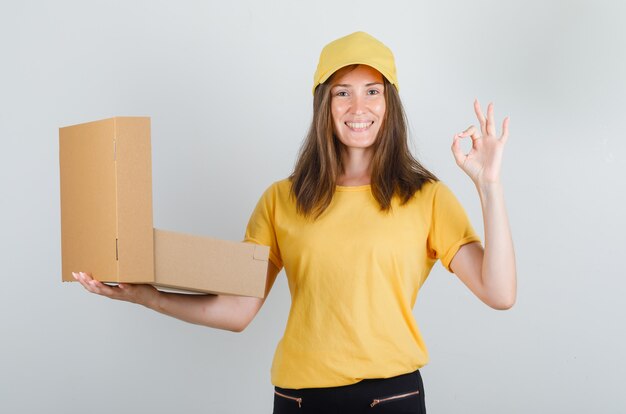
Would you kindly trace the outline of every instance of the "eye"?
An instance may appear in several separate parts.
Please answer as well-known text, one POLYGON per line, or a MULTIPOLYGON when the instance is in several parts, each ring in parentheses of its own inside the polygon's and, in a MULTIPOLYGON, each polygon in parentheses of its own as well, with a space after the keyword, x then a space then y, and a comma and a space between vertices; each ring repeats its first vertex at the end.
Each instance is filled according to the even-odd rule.
POLYGON ((371 89, 369 90, 368 91, 368 95, 376 95, 380 94, 380 91, 376 89, 371 89))
POLYGON ((335 96, 338 96, 343 97, 348 96, 348 93, 345 91, 339 91, 335 93, 335 96))

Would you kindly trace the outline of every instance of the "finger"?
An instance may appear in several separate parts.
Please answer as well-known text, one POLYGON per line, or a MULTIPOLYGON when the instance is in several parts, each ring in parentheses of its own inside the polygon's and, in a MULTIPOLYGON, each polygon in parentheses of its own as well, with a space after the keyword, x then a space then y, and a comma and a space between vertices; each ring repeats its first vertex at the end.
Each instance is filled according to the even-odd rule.
POLYGON ((93 284, 93 279, 87 274, 83 272, 78 272, 77 277, 78 275, 77 279, 85 289, 92 293, 98 293, 93 284))
POLYGON ((486 130, 488 135, 493 136, 495 137, 496 133, 495 126, 494 111, 494 107, 493 103, 489 103, 487 110, 487 115, 486 130))
POLYGON ((90 290, 90 286, 88 283, 88 279, 82 275, 84 275, 84 273, 80 272, 76 272, 78 273, 73 273, 73 274, 76 279, 85 289, 90 290))
POLYGON ((94 279, 89 275, 80 271, 79 274, 82 280, 81 282, 86 289, 93 293, 109 297, 117 296, 117 290, 114 288, 106 285, 94 279))
POLYGON ((504 118, 502 128, 502 133, 501 138, 500 138, 503 143, 506 143, 508 139, 509 135, 509 123, 510 117, 508 116, 504 118))
POLYGON ((459 134, 461 137, 465 137, 470 136, 473 142, 474 142, 482 137, 478 134, 478 129, 473 125, 469 127, 464 131, 459 134))
POLYGON ((482 134, 485 135, 486 133, 486 119, 482 112, 478 99, 475 99, 474 104, 474 108, 475 112, 480 124, 482 134))
POLYGON ((460 142, 462 138, 460 134, 455 134, 453 138, 453 142, 451 148, 456 162, 460 167, 464 163, 466 156, 463 152, 462 148, 461 147, 460 142))
POLYGON ((77 272, 78 279, 77 280, 82 283, 80 284, 86 285, 84 284, 89 284, 90 281, 93 280, 91 274, 83 272, 77 272))
POLYGON ((110 286, 97 280, 92 279, 89 283, 96 292, 94 292, 104 296, 117 298, 119 295, 119 291, 116 287, 110 286))

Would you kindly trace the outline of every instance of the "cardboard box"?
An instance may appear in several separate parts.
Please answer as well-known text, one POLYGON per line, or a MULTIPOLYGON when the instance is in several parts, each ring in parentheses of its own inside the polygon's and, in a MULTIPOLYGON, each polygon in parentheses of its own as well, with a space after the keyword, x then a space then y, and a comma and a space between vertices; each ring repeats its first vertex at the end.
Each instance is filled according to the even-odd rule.
POLYGON ((269 255, 269 247, 248 243, 233 242, 154 229, 155 285, 170 288, 180 289, 182 280, 186 289, 201 292, 263 297, 265 292, 269 255))
POLYGON ((153 228, 151 147, 150 142, 150 119, 146 117, 116 117, 67 127, 59 128, 59 149, 61 188, 61 219, 62 281, 74 281, 72 271, 90 271, 95 279, 105 282, 147 283, 186 291, 264 297, 270 247, 181 234, 153 228))

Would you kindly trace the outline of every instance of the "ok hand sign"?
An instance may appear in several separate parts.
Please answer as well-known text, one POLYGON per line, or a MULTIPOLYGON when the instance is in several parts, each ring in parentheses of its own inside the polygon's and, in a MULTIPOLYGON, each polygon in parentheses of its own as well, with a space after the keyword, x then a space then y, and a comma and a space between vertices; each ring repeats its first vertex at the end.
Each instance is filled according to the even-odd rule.
POLYGON ((503 120, 501 138, 496 137, 496 131, 494 115, 494 106, 491 102, 487 108, 487 118, 483 114, 479 103, 477 99, 474 102, 474 109, 480 124, 480 136, 478 130, 473 124, 462 132, 454 135, 452 147, 452 151, 457 164, 472 180, 477 186, 499 182, 503 150, 508 138, 508 132, 509 116, 503 120), (461 139, 469 136, 472 140, 472 147, 469 153, 465 154, 462 150, 460 144, 461 139))

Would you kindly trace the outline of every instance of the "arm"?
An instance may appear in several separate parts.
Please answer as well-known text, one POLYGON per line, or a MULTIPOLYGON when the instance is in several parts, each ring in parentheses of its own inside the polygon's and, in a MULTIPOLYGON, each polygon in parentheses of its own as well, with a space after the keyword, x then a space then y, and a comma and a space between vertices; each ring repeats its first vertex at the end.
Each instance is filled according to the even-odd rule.
POLYGON ((87 273, 75 273, 74 276, 88 291, 114 299, 126 301, 139 304, 156 311, 190 323, 237 332, 243 331, 257 314, 267 297, 280 270, 270 261, 268 267, 265 298, 224 295, 194 295, 162 292, 150 285, 128 284, 123 283, 115 287, 107 285, 93 279, 87 273))
POLYGON ((500 168, 504 146, 508 138, 508 116, 503 123, 503 131, 500 140, 496 136, 493 109, 493 103, 488 106, 487 119, 483 116, 479 103, 475 100, 474 107, 481 127, 482 137, 475 126, 471 126, 463 133, 455 135, 452 150, 457 164, 470 176, 478 191, 482 209, 485 234, 485 249, 478 243, 470 243, 461 247, 450 264, 451 269, 472 292, 486 304, 496 309, 509 309, 516 301, 516 270, 515 257, 511 233, 505 206, 503 190, 500 180, 500 168), (472 140, 472 148, 468 154, 463 154, 460 148, 460 139, 470 136, 472 140))

